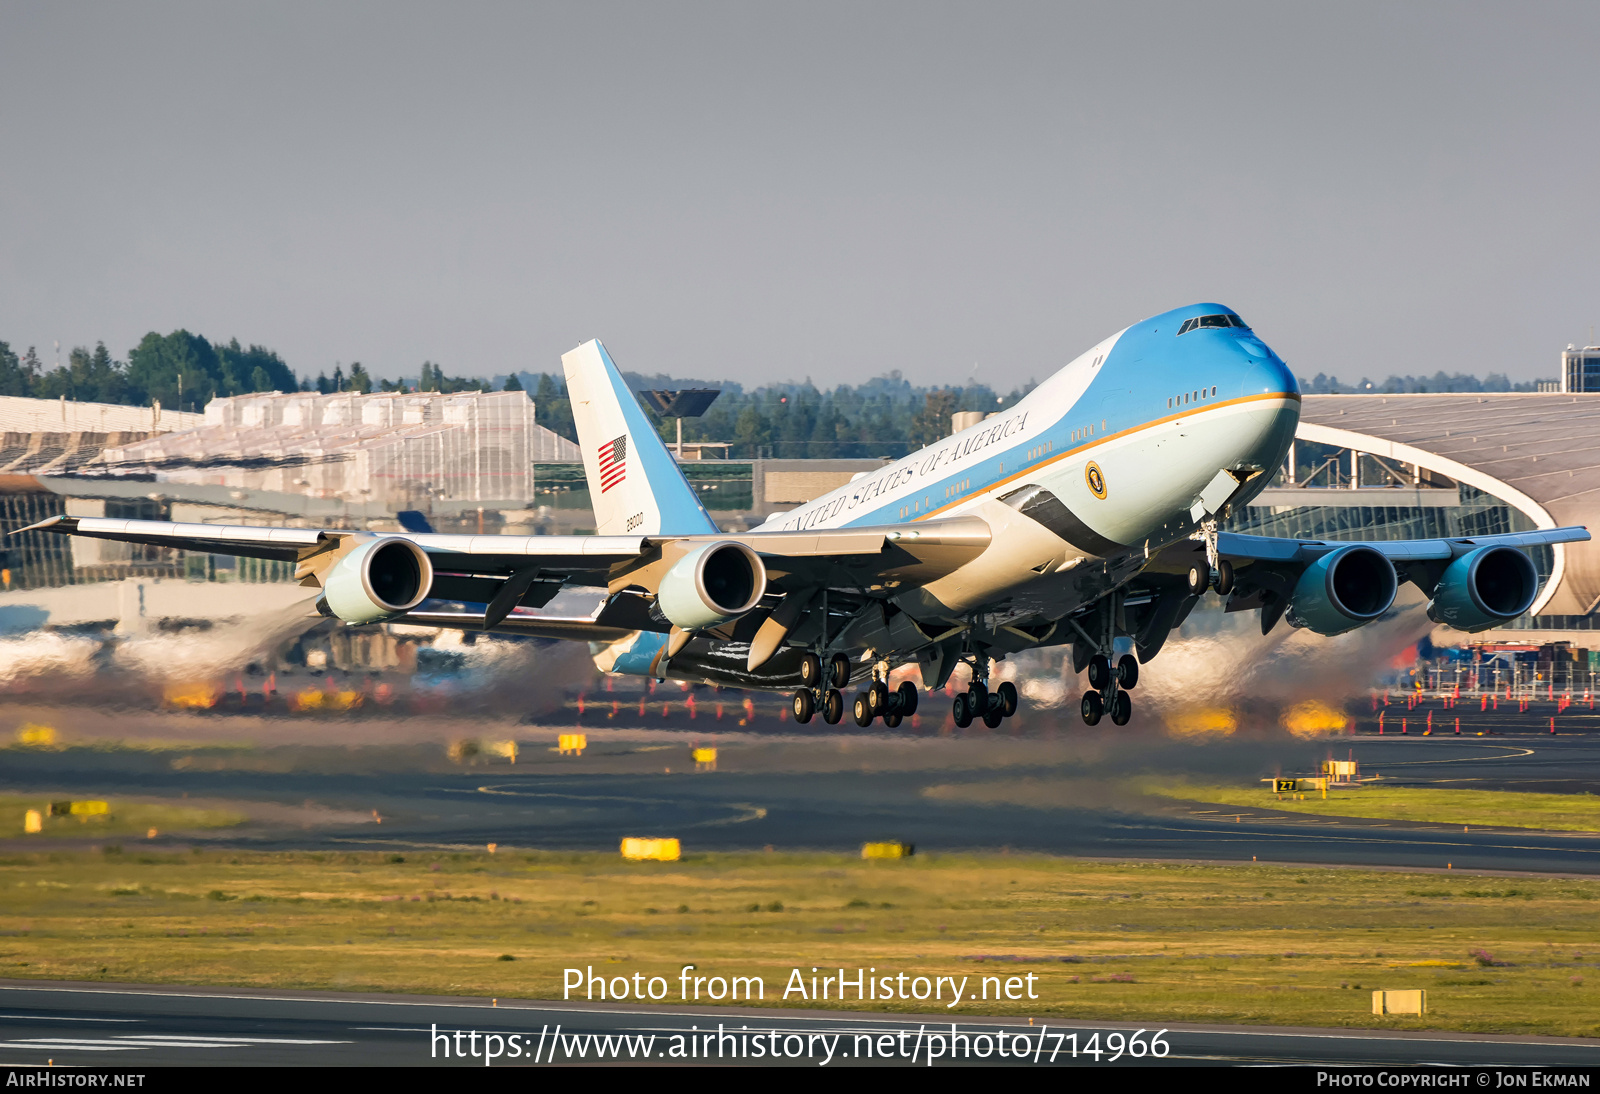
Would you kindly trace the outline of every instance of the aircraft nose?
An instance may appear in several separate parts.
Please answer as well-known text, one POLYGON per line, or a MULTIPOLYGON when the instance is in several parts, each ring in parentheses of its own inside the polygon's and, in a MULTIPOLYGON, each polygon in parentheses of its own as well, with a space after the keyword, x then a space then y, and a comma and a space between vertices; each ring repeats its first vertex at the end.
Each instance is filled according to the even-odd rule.
POLYGON ((1281 463, 1293 439, 1299 418, 1298 382, 1287 364, 1253 334, 1247 333, 1237 341, 1235 349, 1239 380, 1238 396, 1258 408, 1237 423, 1238 462, 1240 466, 1248 465, 1269 468, 1281 463), (1279 402, 1269 399, 1275 395, 1291 397, 1279 402))
POLYGON ((1253 334, 1248 334, 1237 340, 1240 369, 1240 396, 1268 394, 1299 394, 1298 383, 1293 373, 1282 359, 1253 334))

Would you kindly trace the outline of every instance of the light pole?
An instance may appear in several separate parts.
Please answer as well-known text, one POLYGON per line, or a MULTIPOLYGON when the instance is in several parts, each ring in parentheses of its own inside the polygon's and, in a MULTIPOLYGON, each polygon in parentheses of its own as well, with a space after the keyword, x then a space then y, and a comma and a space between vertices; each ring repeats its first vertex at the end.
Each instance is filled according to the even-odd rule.
POLYGON ((720 393, 720 389, 684 389, 680 390, 648 390, 641 393, 659 416, 676 419, 676 458, 681 462, 683 458, 682 420, 686 417, 698 417, 703 415, 720 393))

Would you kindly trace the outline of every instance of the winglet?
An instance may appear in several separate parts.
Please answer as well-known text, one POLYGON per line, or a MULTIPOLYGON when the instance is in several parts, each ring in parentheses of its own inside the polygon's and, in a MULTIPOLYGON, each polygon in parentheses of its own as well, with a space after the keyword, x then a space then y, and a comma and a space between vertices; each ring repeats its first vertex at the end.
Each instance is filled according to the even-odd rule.
POLYGON ((77 529, 77 518, 66 516, 54 516, 28 526, 14 530, 5 534, 12 536, 32 531, 51 531, 69 535, 77 529))
POLYGON ((562 360, 597 525, 599 535, 684 535, 719 531, 654 429, 600 341, 592 340, 563 355, 562 360))

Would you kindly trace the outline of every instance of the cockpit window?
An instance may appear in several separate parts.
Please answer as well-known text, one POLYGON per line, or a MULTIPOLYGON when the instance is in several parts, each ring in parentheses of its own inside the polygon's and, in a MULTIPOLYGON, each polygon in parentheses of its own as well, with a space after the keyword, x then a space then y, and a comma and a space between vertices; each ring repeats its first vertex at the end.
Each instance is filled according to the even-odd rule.
POLYGON ((1233 314, 1217 314, 1188 319, 1181 325, 1177 335, 1181 336, 1194 329, 1207 328, 1220 328, 1235 327, 1247 330, 1251 328, 1238 316, 1233 314))

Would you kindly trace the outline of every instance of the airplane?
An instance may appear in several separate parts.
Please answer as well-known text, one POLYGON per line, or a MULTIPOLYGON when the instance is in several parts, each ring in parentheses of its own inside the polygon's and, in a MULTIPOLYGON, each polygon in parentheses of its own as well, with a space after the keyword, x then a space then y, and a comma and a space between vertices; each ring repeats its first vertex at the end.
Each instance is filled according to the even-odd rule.
POLYGON ((1162 313, 1115 333, 1067 363, 1013 406, 745 532, 724 532, 713 522, 598 339, 562 355, 597 526, 594 536, 521 536, 238 527, 63 516, 30 526, 57 533, 293 562, 301 584, 320 588, 317 610, 354 627, 394 622, 589 641, 601 671, 791 692, 795 720, 843 721, 846 688, 863 683, 850 708, 856 724, 897 726, 918 709, 920 689, 909 679, 890 691, 890 671, 915 664, 924 689, 944 688, 959 663, 970 668, 970 685, 953 698, 954 722, 997 727, 1018 708, 1015 684, 987 687, 993 662, 1026 649, 1070 644, 1075 672, 1089 671, 1079 710, 1085 723, 1128 724, 1140 671, 1210 589, 1233 611, 1256 610, 1264 635, 1281 621, 1330 637, 1375 621, 1390 610, 1401 582, 1412 581, 1430 598, 1429 619, 1471 632, 1497 626, 1528 611, 1539 593, 1539 574, 1524 548, 1590 539, 1582 526, 1459 538, 1400 541, 1330 541, 1249 536, 1218 528, 1266 486, 1294 439, 1301 398, 1294 374, 1234 310, 1205 302, 1162 313), (597 610, 579 617, 542 611, 563 587, 602 589, 597 610))

